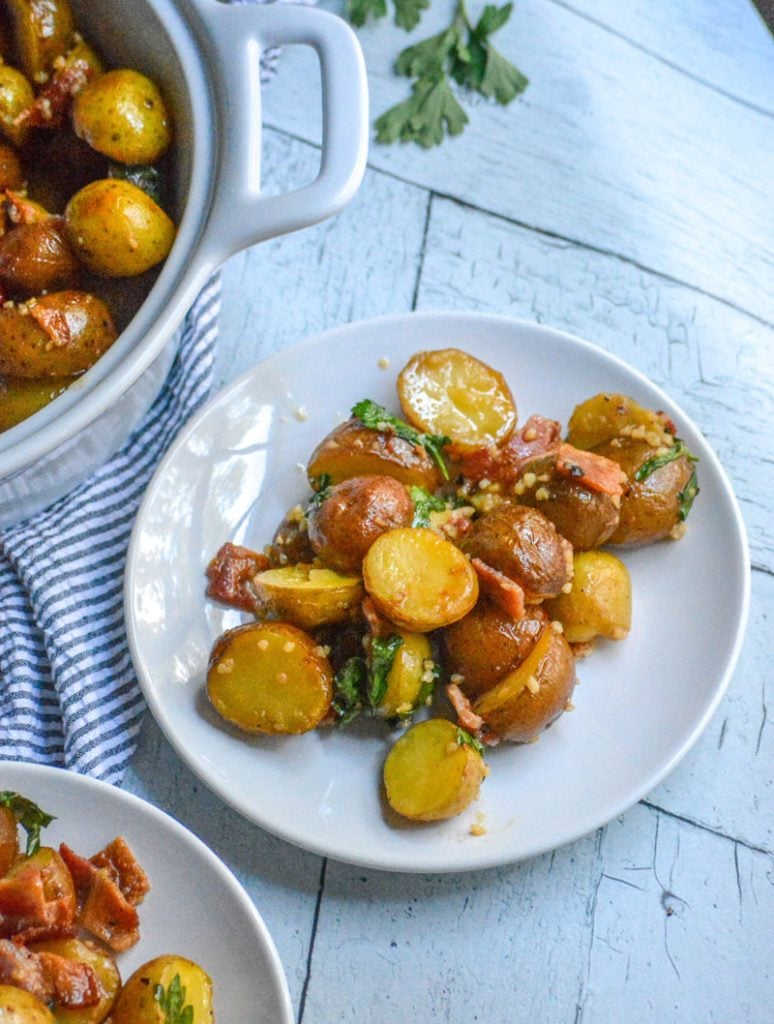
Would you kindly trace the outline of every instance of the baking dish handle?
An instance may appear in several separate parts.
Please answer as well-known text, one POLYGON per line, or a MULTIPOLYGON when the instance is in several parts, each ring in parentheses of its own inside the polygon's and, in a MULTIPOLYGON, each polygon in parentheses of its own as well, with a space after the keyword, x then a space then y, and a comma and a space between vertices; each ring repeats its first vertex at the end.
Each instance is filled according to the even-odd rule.
POLYGON ((257 242, 315 224, 337 213, 355 194, 365 171, 368 145, 368 98, 364 58, 357 38, 344 20, 316 8, 286 4, 227 5, 213 0, 198 0, 196 5, 205 24, 211 54, 220 136, 214 191, 202 249, 212 266, 257 242), (306 44, 315 50, 321 65, 323 120, 322 154, 319 174, 311 184, 285 194, 266 196, 260 194, 261 136, 260 53, 270 46, 306 44))

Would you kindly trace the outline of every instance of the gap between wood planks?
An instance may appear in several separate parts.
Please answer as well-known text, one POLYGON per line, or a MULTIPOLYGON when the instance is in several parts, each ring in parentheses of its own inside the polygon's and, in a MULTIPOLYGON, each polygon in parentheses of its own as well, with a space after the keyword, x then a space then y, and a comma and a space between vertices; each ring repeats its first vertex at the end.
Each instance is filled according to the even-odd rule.
MULTIPOLYGON (((432 200, 436 198, 447 200, 459 206, 505 222, 547 238, 551 238, 590 252, 615 259, 666 282, 680 286, 708 298, 744 315, 766 327, 774 329, 773 323, 756 313, 687 281, 672 276, 615 251, 594 245, 508 216, 441 191, 429 189, 406 176, 374 166, 369 162, 367 166, 370 173, 384 176, 427 193, 429 198, 425 232, 428 227, 432 200)), ((279 135, 320 151, 321 145, 271 122, 265 122, 264 127, 279 135)), ((411 309, 415 307, 424 259, 426 234, 420 251, 417 284, 411 309)))

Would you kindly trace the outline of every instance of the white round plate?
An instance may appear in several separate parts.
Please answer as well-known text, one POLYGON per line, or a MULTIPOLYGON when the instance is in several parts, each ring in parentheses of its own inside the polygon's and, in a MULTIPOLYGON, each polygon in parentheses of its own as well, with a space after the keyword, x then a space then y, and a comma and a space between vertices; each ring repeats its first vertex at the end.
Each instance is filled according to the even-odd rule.
POLYGON ((120 834, 126 839, 149 878, 152 888, 138 909, 140 917, 140 940, 132 949, 116 957, 123 980, 146 961, 163 954, 180 954, 200 964, 212 978, 215 1019, 230 1024, 292 1024, 293 1014, 286 981, 274 944, 258 911, 230 871, 200 840, 169 816, 131 794, 107 784, 60 769, 3 761, 0 765, 0 790, 15 791, 32 800, 57 819, 42 832, 42 844, 57 848, 62 841, 84 856, 91 856, 120 834))
POLYGON ((260 364, 223 391, 191 422, 160 466, 148 490, 133 533, 126 575, 126 618, 135 665, 153 714, 180 755, 210 788, 246 817, 295 844, 354 864, 399 871, 454 871, 489 867, 532 856, 580 837, 622 812, 654 787, 694 743, 722 696, 740 649, 748 605, 749 578, 745 535, 739 510, 723 470, 701 433, 664 393, 628 365, 583 341, 537 325, 477 314, 409 314, 350 325, 305 341, 260 364), (453 346, 466 349, 504 373, 515 395, 522 422, 533 411, 566 422, 575 403, 602 390, 620 391, 670 414, 699 461, 700 490, 684 540, 623 554, 633 579, 634 625, 625 643, 604 645, 580 666, 574 713, 564 715, 535 745, 498 747, 487 755, 491 771, 474 806, 455 820, 423 825, 398 824, 384 809, 380 780, 389 738, 376 721, 288 738, 249 737, 229 728, 210 710, 204 691, 205 669, 214 639, 247 617, 204 598, 205 566, 226 539, 262 550, 285 511, 306 497, 304 466, 316 443, 365 396, 396 409, 395 375, 415 350, 453 346), (473 821, 483 823, 485 835, 470 835, 473 821))

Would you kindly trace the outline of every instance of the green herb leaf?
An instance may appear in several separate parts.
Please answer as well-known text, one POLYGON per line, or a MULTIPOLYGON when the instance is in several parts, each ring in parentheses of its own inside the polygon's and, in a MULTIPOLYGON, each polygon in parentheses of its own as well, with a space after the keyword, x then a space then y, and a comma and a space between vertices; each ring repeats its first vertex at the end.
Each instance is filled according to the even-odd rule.
POLYGON ((443 498, 436 496, 419 486, 411 486, 409 490, 415 511, 412 523, 412 527, 430 527, 430 511, 442 511, 446 509, 446 502, 443 498))
POLYGON ((486 68, 483 77, 478 87, 478 91, 486 98, 493 98, 502 105, 507 105, 528 87, 528 80, 517 68, 508 61, 492 46, 487 46, 486 68))
POLYGON ((108 177, 129 182, 142 190, 159 206, 164 206, 163 198, 162 181, 158 170, 150 165, 128 165, 116 163, 110 163, 108 170, 108 177))
POLYGON ((175 974, 166 991, 161 984, 157 984, 154 989, 154 999, 164 1014, 164 1024, 193 1024, 194 1018, 194 1010, 192 1005, 185 1005, 186 989, 182 984, 179 974, 175 974))
POLYGON ((458 15, 446 30, 403 50, 399 55, 395 63, 395 72, 403 76, 420 78, 431 73, 440 71, 446 59, 456 53, 462 45, 465 23, 458 15))
POLYGON ((388 676, 398 650, 403 644, 403 638, 396 634, 386 637, 373 637, 371 643, 371 657, 368 690, 368 700, 373 709, 379 708, 383 701, 388 687, 388 676))
POLYGON ((40 846, 41 831, 53 821, 55 817, 44 812, 37 804, 15 792, 9 791, 0 791, 0 806, 10 809, 23 829, 27 832, 26 855, 31 856, 39 850, 40 846))
POLYGON ((365 659, 359 656, 354 656, 349 659, 335 677, 334 684, 334 697, 332 705, 337 717, 337 725, 344 727, 350 723, 364 708, 364 695, 367 689, 368 675, 365 659))
POLYGON ((331 484, 331 478, 329 474, 324 473, 310 480, 310 485, 315 492, 309 501, 308 505, 310 509, 318 507, 328 498, 331 484))
POLYGON ((657 470, 670 463, 686 455, 689 461, 695 462, 699 460, 691 454, 682 440, 676 438, 673 445, 667 448, 664 453, 655 455, 644 462, 634 474, 634 479, 638 482, 642 482, 657 470))
POLYGON ((432 679, 426 682, 423 682, 416 699, 413 710, 417 710, 429 704, 441 676, 441 666, 433 660, 432 665, 432 679))
POLYGON ((456 741, 459 746, 468 745, 478 752, 477 753, 483 757, 484 753, 484 749, 483 744, 465 730, 460 727, 457 727, 456 734, 456 741))
POLYGON ((444 479, 448 480, 449 476, 442 449, 446 445, 450 444, 450 439, 444 435, 431 435, 421 433, 408 424, 392 415, 382 406, 369 399, 364 399, 351 408, 352 415, 357 418, 369 429, 391 432, 412 444, 422 446, 434 460, 439 468, 444 479))
POLYGON ((414 29, 421 19, 421 12, 430 7, 430 0, 394 0, 395 13, 394 20, 396 25, 403 28, 407 31, 414 29))
POLYGON ((694 501, 700 490, 696 471, 694 470, 688 482, 683 490, 678 495, 679 508, 678 513, 679 521, 684 522, 687 518, 693 505, 694 501))
POLYGON ((347 0, 346 7, 346 15, 351 24, 357 27, 362 27, 370 17, 377 21, 387 15, 387 5, 386 0, 347 0))
POLYGON ((411 97, 386 111, 375 123, 377 141, 384 143, 414 141, 424 148, 430 148, 441 143, 447 135, 454 136, 461 133, 468 121, 467 116, 454 95, 445 74, 438 69, 433 69, 413 84, 411 97))

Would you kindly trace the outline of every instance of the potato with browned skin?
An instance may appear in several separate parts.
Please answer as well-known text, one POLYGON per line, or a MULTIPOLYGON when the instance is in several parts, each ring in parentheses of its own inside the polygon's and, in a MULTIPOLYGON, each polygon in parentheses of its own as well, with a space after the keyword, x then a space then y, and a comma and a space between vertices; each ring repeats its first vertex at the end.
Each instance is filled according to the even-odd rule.
POLYGON ((65 54, 72 44, 75 28, 73 14, 68 0, 5 0, 5 6, 11 18, 16 59, 31 82, 39 83, 51 68, 57 58, 65 54))
POLYGON ((568 422, 567 441, 575 447, 584 450, 592 450, 614 438, 637 432, 655 445, 660 444, 673 427, 666 415, 647 409, 628 396, 618 393, 604 392, 593 396, 576 406, 568 422))
POLYGON ((16 121, 20 116, 34 101, 34 93, 29 81, 22 72, 6 64, 0 64, 0 131, 16 146, 23 146, 29 137, 29 126, 16 121))
POLYGON ((299 564, 312 564, 315 559, 315 552, 310 543, 307 516, 301 505, 296 505, 286 513, 276 530, 267 551, 272 567, 276 568, 299 564))
POLYGON ((15 227, 0 238, 0 281, 11 293, 35 295, 43 292, 72 287, 76 284, 80 275, 80 265, 65 236, 62 219, 53 217, 46 221, 15 227))
POLYGON ((172 121, 164 99, 155 83, 141 72, 131 69, 116 69, 95 77, 77 95, 73 104, 72 117, 75 133, 95 149, 111 159, 127 164, 150 165, 160 158, 170 146, 172 139, 172 121))
POLYGON ((518 503, 535 508, 553 523, 559 533, 569 541, 575 550, 587 550, 599 547, 607 541, 618 525, 620 500, 615 496, 588 489, 572 479, 551 470, 538 475, 528 472, 522 479, 523 490, 519 488, 518 503), (529 486, 524 486, 525 476, 529 486))
POLYGON ((67 389, 77 377, 66 377, 37 380, 11 379, 0 379, 0 432, 9 429, 43 408, 67 389))
POLYGON ((586 643, 600 637, 622 641, 628 634, 631 626, 632 610, 631 580, 627 569, 622 561, 607 551, 578 552, 574 557, 574 576, 571 591, 545 603, 545 609, 548 615, 562 624, 565 636, 569 643, 586 643))

